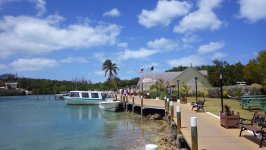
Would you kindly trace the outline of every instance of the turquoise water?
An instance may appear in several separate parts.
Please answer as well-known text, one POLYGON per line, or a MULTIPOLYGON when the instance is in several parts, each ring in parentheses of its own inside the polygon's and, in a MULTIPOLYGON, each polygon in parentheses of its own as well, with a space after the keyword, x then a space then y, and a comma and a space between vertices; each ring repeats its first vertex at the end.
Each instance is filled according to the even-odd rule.
POLYGON ((62 101, 56 101, 52 99, 40 100, 36 100, 36 96, 14 96, 10 97, 0 97, 0 149, 9 150, 69 150, 75 150, 84 149, 88 150, 99 149, 145 149, 145 144, 157 142, 153 139, 159 135, 158 127, 161 121, 154 121, 145 119, 141 119, 139 115, 135 115, 130 112, 111 112, 100 110, 97 104, 93 106, 67 105, 62 101))

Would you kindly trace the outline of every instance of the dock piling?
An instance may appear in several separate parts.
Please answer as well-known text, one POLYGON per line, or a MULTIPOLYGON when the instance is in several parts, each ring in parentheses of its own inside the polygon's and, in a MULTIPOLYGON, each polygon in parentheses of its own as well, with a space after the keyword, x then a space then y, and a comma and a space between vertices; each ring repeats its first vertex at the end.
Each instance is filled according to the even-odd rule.
POLYGON ((143 117, 143 96, 141 96, 141 117, 143 117))
POLYGON ((134 99, 134 94, 132 97, 132 111, 134 114, 134 106, 135 108, 134 99))
POLYGON ((167 104, 166 97, 164 97, 165 103, 165 117, 167 114, 167 104))
POLYGON ((125 104, 126 108, 126 113, 128 110, 128 95, 126 95, 126 100, 125 104))
POLYGON ((180 133, 181 125, 181 107, 180 106, 176 106, 176 111, 177 123, 176 121, 177 129, 177 133, 179 134, 180 133))
POLYGON ((172 122, 174 115, 174 110, 173 101, 170 101, 170 108, 171 120, 172 122))
POLYGON ((169 98, 167 98, 167 111, 169 114, 169 98))
POLYGON ((192 145, 192 150, 198 150, 198 141, 197 126, 197 118, 195 117, 191 117, 191 131, 192 145))
POLYGON ((43 92, 43 101, 44 99, 44 90, 43 92))
POLYGON ((157 150, 158 146, 154 144, 146 144, 145 149, 146 150, 157 150))

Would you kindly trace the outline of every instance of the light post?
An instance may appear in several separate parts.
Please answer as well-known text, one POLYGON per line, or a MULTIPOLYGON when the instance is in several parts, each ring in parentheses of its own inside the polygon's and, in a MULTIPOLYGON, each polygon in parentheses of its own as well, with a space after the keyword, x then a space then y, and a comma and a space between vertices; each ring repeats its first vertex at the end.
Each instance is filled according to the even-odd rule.
POLYGON ((195 77, 195 83, 196 95, 196 104, 197 102, 197 95, 198 97, 197 92, 197 85, 198 77, 195 77))
POLYGON ((179 80, 177 80, 178 93, 178 100, 179 98, 179 80))
POLYGON ((221 113, 223 113, 224 112, 223 107, 223 76, 221 71, 219 75, 220 84, 220 88, 221 100, 221 111, 222 109, 221 113))
POLYGON ((168 96, 169 99, 172 93, 171 85, 170 88, 168 85, 166 88, 166 92, 168 96))

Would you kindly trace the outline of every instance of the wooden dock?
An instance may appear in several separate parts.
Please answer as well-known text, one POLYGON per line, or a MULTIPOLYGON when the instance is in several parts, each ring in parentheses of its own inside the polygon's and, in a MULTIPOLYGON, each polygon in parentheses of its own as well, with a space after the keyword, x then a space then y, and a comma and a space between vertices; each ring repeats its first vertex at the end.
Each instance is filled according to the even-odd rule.
MULTIPOLYGON (((198 149, 201 150, 245 150, 266 149, 266 142, 264 143, 262 148, 259 148, 259 144, 260 140, 258 138, 254 138, 253 135, 247 132, 246 131, 242 132, 242 137, 239 137, 240 128, 233 128, 227 129, 221 126, 220 125, 220 120, 217 116, 213 116, 213 115, 207 112, 196 112, 191 110, 191 105, 187 104, 181 104, 174 101, 174 108, 175 110, 177 105, 181 107, 181 132, 190 148, 192 147, 191 137, 191 133, 190 118, 193 117, 197 117, 198 127, 197 125, 198 135, 198 149)), ((165 107, 165 101, 163 100, 147 99, 143 99, 143 109, 147 108, 164 109, 165 107)), ((134 96, 134 104, 132 97, 128 97, 127 103, 137 106, 141 106, 141 100, 138 96, 134 96)), ((176 123, 176 116, 173 117, 176 123)))

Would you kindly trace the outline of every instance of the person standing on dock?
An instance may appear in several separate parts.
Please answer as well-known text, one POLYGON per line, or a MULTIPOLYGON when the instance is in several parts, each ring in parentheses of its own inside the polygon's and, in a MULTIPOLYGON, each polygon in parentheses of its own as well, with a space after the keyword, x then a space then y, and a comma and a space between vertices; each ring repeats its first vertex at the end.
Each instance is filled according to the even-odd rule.
POLYGON ((130 90, 130 95, 133 96, 134 95, 134 91, 133 86, 130 90))

